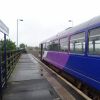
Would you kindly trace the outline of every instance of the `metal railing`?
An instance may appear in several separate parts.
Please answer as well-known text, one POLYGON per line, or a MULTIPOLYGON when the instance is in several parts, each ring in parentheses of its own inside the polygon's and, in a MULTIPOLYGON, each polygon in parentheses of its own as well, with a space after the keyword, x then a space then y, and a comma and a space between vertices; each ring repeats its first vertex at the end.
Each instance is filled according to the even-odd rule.
POLYGON ((7 87, 7 82, 11 74, 14 69, 16 64, 18 61, 21 54, 22 53, 26 50, 21 49, 23 50, 9 51, 7 51, 6 54, 3 52, 0 53, 0 89, 1 93, 0 93, 2 97, 2 90, 7 87))

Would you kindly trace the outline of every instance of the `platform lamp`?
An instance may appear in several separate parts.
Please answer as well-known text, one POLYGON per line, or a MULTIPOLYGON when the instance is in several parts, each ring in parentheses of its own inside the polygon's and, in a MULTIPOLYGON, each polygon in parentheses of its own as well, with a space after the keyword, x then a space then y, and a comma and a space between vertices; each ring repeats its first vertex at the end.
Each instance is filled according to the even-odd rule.
POLYGON ((23 21, 23 19, 17 19, 17 49, 18 47, 18 23, 19 21, 23 21))
POLYGON ((73 20, 69 20, 67 21, 71 23, 71 27, 73 27, 73 20))

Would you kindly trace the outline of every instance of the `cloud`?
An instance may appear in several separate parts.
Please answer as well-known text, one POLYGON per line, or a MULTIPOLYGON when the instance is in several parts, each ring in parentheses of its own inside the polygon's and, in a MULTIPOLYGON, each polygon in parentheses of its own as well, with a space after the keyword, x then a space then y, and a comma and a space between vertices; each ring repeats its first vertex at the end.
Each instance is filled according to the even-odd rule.
POLYGON ((98 0, 76 0, 4 0, 0 1, 0 16, 1 20, 3 20, 5 24, 9 27, 10 31, 9 37, 14 41, 16 42, 16 21, 18 18, 22 18, 24 20, 23 22, 19 22, 19 43, 27 43, 27 45, 35 46, 37 45, 43 40, 54 35, 68 27, 69 27, 68 19, 69 20, 73 20, 74 26, 83 22, 91 18, 100 14, 100 5, 99 7, 100 1, 98 0))

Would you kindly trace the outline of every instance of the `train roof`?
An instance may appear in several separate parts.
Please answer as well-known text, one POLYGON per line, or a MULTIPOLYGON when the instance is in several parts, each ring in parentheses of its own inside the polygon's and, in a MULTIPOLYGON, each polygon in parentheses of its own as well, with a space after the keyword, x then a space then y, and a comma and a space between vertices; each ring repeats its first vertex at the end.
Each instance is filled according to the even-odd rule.
POLYGON ((98 17, 95 17, 89 20, 88 21, 78 25, 74 27, 70 27, 61 32, 54 36, 42 42, 43 43, 48 42, 53 40, 58 39, 65 36, 73 34, 76 32, 80 31, 87 28, 100 23, 100 16, 96 16, 98 17))

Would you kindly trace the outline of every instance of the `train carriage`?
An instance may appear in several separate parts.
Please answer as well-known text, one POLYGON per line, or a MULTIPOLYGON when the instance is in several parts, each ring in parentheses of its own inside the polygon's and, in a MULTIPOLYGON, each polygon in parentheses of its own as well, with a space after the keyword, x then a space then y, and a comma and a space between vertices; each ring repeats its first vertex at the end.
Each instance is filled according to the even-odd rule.
POLYGON ((76 78, 80 80, 84 83, 88 84, 88 86, 92 87, 99 91, 100 91, 100 17, 96 17, 86 22, 75 27, 70 28, 65 30, 59 34, 41 43, 41 56, 42 60, 43 60, 53 65, 63 71, 70 74, 76 78))

